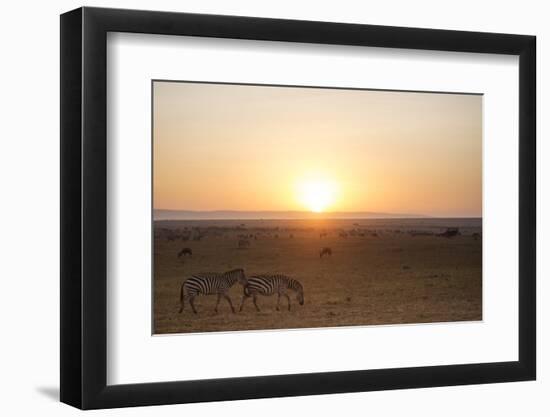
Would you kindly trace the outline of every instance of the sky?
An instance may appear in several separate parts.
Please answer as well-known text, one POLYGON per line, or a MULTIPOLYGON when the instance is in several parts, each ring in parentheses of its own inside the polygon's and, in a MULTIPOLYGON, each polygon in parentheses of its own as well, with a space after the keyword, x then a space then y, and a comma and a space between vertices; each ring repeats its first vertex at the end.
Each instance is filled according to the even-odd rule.
POLYGON ((415 214, 438 217, 482 217, 482 96, 476 95, 239 85, 155 81, 153 85, 153 150, 154 154, 153 195, 155 209, 188 210, 304 211, 325 212, 360 211, 415 214))

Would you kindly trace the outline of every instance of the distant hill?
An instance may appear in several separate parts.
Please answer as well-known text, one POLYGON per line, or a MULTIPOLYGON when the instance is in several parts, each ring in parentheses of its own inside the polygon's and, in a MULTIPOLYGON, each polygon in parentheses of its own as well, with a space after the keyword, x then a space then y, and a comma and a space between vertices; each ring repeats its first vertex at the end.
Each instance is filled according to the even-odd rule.
POLYGON ((228 220, 233 219, 237 220, 256 219, 358 219, 374 219, 403 218, 425 218, 426 216, 415 214, 393 213, 365 212, 331 212, 317 213, 305 211, 245 211, 225 210, 203 211, 179 210, 172 210, 156 209, 154 212, 154 220, 228 220))

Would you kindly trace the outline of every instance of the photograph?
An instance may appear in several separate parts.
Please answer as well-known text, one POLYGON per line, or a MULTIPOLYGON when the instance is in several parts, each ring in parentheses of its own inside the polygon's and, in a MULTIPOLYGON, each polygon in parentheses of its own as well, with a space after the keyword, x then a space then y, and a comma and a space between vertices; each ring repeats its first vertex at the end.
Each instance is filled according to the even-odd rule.
POLYGON ((152 225, 153 277, 153 334, 192 333, 477 321, 482 320, 482 98, 481 94, 194 82, 175 80, 152 80, 153 217, 152 225))

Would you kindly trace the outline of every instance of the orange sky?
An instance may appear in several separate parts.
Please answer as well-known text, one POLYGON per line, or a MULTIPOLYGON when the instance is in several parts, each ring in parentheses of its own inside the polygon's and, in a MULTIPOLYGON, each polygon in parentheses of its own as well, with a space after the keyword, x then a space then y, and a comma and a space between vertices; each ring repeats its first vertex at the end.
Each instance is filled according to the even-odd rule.
POLYGON ((482 216, 482 96, 472 95, 347 90, 165 82, 154 82, 154 208, 189 210, 312 210, 311 199, 324 198, 323 211, 367 211, 455 217, 482 216))

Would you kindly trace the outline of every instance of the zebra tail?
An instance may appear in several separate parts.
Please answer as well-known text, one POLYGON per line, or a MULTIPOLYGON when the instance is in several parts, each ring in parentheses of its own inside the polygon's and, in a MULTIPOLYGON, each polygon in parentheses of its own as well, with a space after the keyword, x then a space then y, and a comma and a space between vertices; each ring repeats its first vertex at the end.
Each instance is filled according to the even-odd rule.
POLYGON ((182 312, 184 308, 184 283, 182 283, 180 290, 180 302, 181 306, 179 312, 179 313, 183 313, 182 312))

